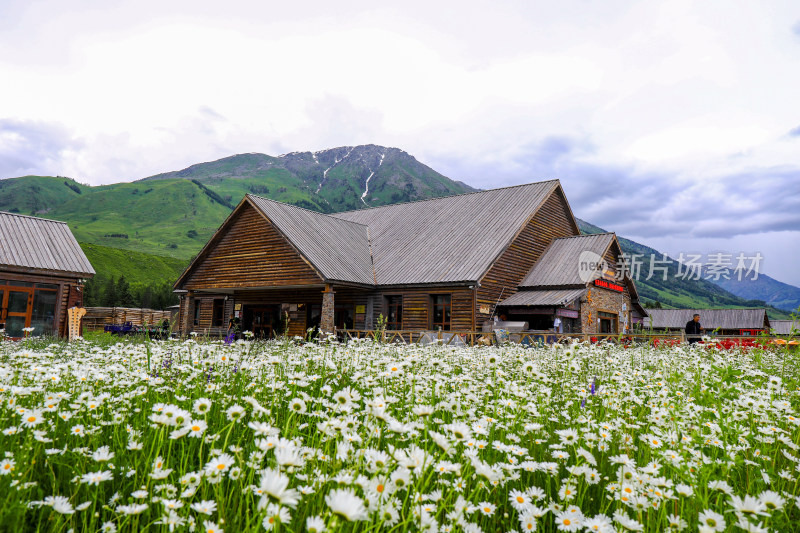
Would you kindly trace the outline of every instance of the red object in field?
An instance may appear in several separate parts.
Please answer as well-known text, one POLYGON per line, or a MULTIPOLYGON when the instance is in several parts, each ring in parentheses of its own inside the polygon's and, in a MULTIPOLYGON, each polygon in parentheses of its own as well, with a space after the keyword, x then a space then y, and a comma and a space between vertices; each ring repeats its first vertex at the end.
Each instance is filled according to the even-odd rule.
POLYGON ((663 346, 674 347, 681 343, 678 339, 665 339, 653 338, 652 343, 654 347, 663 346))

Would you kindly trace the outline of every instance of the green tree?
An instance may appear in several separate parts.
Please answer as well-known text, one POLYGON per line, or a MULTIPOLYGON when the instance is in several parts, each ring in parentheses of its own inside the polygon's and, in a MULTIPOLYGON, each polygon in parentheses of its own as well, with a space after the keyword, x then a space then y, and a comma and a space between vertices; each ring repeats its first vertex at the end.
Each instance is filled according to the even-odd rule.
POLYGON ((115 306, 117 299, 116 282, 113 276, 108 278, 103 285, 102 295, 101 299, 102 305, 108 307, 115 306))
POLYGON ((130 285, 122 274, 116 283, 116 302, 114 305, 121 307, 134 307, 136 304, 131 290, 130 285))

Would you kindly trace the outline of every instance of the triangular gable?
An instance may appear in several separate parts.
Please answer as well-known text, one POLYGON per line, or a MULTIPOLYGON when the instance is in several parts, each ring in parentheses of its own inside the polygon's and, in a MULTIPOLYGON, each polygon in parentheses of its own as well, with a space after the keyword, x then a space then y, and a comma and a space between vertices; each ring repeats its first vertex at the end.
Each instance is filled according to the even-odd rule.
POLYGON ((175 288, 183 289, 248 288, 278 286, 319 285, 326 280, 286 239, 262 213, 245 197, 229 216, 175 283, 175 288))

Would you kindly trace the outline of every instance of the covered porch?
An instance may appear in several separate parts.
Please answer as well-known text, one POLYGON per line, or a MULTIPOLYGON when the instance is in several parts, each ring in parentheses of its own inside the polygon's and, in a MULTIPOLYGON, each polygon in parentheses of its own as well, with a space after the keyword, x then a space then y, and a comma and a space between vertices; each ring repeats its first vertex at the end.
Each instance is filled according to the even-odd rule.
POLYGON ((241 330, 252 332, 255 338, 267 339, 286 334, 290 336, 306 336, 310 328, 312 334, 351 329, 367 329, 372 327, 371 291, 357 287, 327 283, 309 286, 208 289, 188 291, 181 297, 181 330, 183 334, 194 333, 213 336, 225 336, 230 319, 238 319, 241 330))

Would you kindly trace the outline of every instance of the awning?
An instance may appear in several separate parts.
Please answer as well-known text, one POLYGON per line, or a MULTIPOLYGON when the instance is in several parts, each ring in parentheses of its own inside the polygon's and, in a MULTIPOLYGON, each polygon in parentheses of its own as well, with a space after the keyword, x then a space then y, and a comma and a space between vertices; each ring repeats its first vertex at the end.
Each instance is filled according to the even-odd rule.
POLYGON ((521 291, 500 302, 498 306, 508 307, 509 306, 565 306, 580 298, 586 291, 585 287, 578 289, 533 290, 529 291, 521 291))

